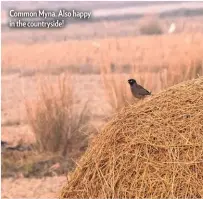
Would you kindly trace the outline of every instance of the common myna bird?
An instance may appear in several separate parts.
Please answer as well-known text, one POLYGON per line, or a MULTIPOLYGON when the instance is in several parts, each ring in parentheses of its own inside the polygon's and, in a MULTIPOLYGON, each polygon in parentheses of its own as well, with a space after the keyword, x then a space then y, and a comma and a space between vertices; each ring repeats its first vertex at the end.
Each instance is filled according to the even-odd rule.
POLYGON ((130 85, 131 91, 134 97, 139 98, 137 99, 142 99, 147 95, 151 95, 151 92, 150 92, 142 87, 141 85, 137 84, 136 80, 132 79, 129 79, 128 82, 130 85))

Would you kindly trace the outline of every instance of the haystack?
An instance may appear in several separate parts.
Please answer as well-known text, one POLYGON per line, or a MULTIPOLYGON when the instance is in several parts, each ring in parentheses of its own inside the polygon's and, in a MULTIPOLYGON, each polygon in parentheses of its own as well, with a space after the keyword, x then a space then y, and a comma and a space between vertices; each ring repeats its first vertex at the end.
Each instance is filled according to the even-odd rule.
POLYGON ((68 180, 61 192, 60 198, 186 198, 203 198, 203 77, 182 83, 174 86, 160 93, 131 106, 125 108, 117 114, 105 127, 102 131, 95 139, 79 162, 77 167, 68 180))

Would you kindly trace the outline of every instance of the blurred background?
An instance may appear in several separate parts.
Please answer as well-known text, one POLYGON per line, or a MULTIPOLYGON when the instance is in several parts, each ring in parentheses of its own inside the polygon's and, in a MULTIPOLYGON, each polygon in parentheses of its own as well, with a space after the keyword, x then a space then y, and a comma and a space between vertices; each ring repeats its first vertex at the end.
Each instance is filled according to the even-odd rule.
POLYGON ((2 156, 2 198, 33 198, 56 197, 58 192, 66 180, 66 176, 75 168, 77 162, 96 135, 115 113, 128 104, 137 103, 136 99, 132 98, 127 80, 134 77, 137 82, 155 94, 168 87, 183 81, 203 75, 203 2, 140 2, 132 1, 74 2, 47 2, 40 1, 30 2, 15 2, 9 1, 1 3, 2 71, 2 139, 1 144, 2 156), (8 13, 11 9, 27 11, 41 9, 56 11, 60 9, 83 11, 92 11, 92 17, 87 20, 68 18, 66 22, 66 27, 58 29, 13 29, 8 28, 9 17, 8 13))

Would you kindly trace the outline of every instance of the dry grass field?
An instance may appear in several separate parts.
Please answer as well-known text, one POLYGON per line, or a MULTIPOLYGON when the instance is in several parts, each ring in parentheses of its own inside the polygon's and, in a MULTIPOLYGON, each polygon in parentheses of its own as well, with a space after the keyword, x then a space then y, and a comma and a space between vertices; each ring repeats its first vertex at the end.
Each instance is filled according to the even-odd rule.
POLYGON ((138 82, 154 93, 158 92, 167 87, 187 79, 194 78, 203 75, 203 33, 184 32, 182 33, 154 35, 117 37, 109 36, 99 39, 48 41, 27 43, 23 42, 10 42, 7 37, 2 43, 2 139, 14 146, 20 142, 35 146, 34 152, 22 153, 7 152, 4 157, 6 161, 4 167, 3 176, 11 178, 3 178, 2 196, 7 198, 16 197, 55 197, 56 189, 63 185, 65 177, 44 178, 46 175, 51 176, 67 173, 69 169, 66 163, 72 158, 75 162, 87 148, 88 139, 96 133, 110 116, 125 105, 137 101, 132 99, 127 82, 129 78, 136 78, 138 82), (43 165, 41 169, 35 170, 36 166, 46 155, 48 151, 52 151, 51 161, 43 165), (87 102, 88 120, 80 120, 76 122, 74 118, 80 118, 87 102), (28 180, 23 177, 36 177, 36 173, 40 173, 39 177, 43 178, 28 180), (60 171, 49 169, 59 163, 60 171), (12 158, 16 160, 16 167, 12 168, 13 164, 12 158), (67 81, 63 81, 63 76, 70 77, 67 81), (65 157, 65 167, 61 156, 65 157), (26 192, 24 185, 28 183, 26 192), (49 171, 45 175, 44 170, 49 171), (63 140, 67 141, 61 145, 63 140))
POLYGON ((77 69, 90 74, 99 72, 99 68, 103 66, 108 66, 111 64, 120 65, 118 66, 129 65, 138 68, 143 71, 157 72, 163 68, 163 66, 171 68, 181 67, 182 65, 187 66, 191 65, 191 62, 195 60, 201 59, 201 54, 203 50, 202 45, 202 33, 185 34, 181 34, 154 36, 147 36, 116 38, 112 38, 89 40, 72 40, 68 41, 47 43, 43 44, 39 43, 30 45, 20 44, 4 44, 2 47, 2 67, 3 73, 21 72, 26 76, 32 75, 31 71, 44 72, 46 73, 50 71, 57 73, 59 73, 70 68, 77 71, 77 69))

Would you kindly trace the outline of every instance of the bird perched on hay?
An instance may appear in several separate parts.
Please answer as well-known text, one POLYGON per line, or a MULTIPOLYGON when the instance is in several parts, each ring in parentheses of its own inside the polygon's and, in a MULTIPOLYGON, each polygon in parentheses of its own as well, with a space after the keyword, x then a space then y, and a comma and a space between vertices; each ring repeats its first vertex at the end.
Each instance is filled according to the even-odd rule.
POLYGON ((137 99, 142 99, 147 95, 151 95, 151 92, 150 92, 142 87, 141 85, 137 84, 136 80, 132 79, 129 79, 128 82, 130 85, 131 91, 134 97, 139 98, 137 99))

